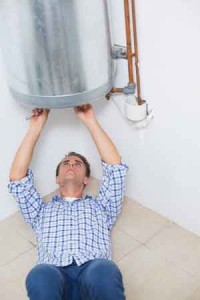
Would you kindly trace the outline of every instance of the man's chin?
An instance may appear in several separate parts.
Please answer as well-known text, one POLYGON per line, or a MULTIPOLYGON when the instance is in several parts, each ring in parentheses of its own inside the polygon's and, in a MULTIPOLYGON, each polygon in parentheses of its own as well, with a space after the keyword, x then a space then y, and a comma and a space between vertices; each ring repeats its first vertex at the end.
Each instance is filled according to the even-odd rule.
POLYGON ((63 187, 71 185, 79 185, 79 186, 83 184, 79 181, 77 180, 75 180, 77 179, 72 176, 71 179, 69 175, 68 177, 63 180, 60 184, 60 187, 63 187))
POLYGON ((75 180, 76 178, 76 174, 73 172, 69 172, 64 175, 66 176, 63 176, 63 181, 71 180, 75 180))

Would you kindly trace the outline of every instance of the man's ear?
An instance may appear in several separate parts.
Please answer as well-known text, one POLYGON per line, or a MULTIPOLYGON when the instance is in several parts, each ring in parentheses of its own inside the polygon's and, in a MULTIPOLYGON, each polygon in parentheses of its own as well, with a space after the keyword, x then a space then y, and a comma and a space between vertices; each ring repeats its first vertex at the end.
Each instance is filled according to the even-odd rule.
POLYGON ((85 177, 84 180, 84 185, 87 186, 90 180, 90 178, 89 177, 85 177))

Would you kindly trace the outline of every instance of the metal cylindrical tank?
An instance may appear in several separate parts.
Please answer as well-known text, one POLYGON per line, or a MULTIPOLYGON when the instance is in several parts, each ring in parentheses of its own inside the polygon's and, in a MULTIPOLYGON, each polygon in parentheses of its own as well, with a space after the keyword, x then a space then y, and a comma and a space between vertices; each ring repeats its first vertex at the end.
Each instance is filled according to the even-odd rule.
POLYGON ((19 0, 15 1, 11 0, 0 0, 0 45, 5 63, 10 90, 15 99, 20 103, 34 107, 49 108, 62 108, 90 102, 104 95, 111 90, 113 82, 114 71, 107 6, 106 0, 19 0))

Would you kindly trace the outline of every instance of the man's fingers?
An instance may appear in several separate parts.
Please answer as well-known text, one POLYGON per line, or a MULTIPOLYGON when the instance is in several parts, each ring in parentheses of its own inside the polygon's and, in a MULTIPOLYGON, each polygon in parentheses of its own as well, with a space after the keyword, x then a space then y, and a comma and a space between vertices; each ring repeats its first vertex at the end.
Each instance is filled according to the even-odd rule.
POLYGON ((44 111, 41 109, 37 108, 33 110, 32 111, 33 115, 37 116, 38 115, 42 113, 44 111))
POLYGON ((80 105, 75 107, 75 109, 74 107, 75 111, 79 112, 84 111, 82 112, 86 111, 92 107, 91 104, 83 104, 85 105, 80 105))
POLYGON ((44 112, 46 112, 48 114, 50 110, 51 109, 45 109, 37 108, 33 110, 32 111, 33 116, 38 116, 42 114, 44 112))
POLYGON ((78 106, 74 108, 75 112, 80 112, 84 111, 84 110, 83 106, 78 106))

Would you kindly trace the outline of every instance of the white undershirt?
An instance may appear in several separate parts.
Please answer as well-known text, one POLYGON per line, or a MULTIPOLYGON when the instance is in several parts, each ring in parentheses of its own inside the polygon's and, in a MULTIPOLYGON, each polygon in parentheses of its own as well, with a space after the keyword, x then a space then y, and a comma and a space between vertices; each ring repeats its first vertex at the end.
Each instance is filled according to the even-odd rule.
POLYGON ((69 202, 71 202, 79 198, 71 197, 64 197, 65 200, 69 202))

